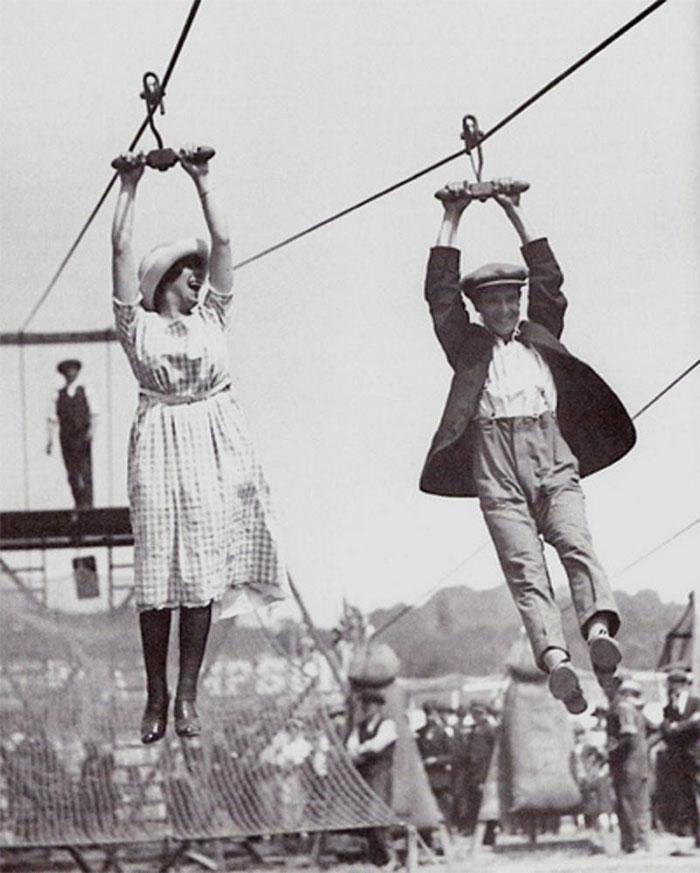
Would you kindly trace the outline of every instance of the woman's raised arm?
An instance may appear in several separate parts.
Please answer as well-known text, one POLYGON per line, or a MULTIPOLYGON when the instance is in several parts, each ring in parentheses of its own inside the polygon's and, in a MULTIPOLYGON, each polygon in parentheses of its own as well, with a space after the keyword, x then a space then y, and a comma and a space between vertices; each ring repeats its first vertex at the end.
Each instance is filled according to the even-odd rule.
POLYGON ((138 278, 132 245, 135 195, 137 186, 144 169, 143 155, 123 155, 123 169, 119 169, 121 185, 117 200, 112 226, 112 260, 113 294, 116 299, 124 303, 132 303, 138 300, 139 294, 138 278))
POLYGON ((217 202, 211 183, 209 166, 209 162, 197 163, 187 159, 194 150, 187 149, 180 151, 180 162, 184 170, 192 177, 201 202, 205 220, 211 240, 211 250, 209 264, 209 281, 214 291, 220 294, 229 294, 233 285, 233 274, 229 232, 227 221, 217 202))

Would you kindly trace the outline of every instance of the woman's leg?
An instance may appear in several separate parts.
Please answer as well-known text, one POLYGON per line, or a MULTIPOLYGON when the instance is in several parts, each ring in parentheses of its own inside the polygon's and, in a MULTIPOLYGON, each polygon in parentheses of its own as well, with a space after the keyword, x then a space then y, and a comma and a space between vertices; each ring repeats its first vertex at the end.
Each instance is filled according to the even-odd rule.
POLYGON ((197 694, 197 682, 205 651, 211 623, 211 604, 200 607, 181 607, 179 626, 179 645, 180 663, 175 705, 175 725, 177 734, 188 736, 197 736, 201 730, 194 704, 197 694))
POLYGON ((150 743, 160 739, 165 733, 169 697, 167 683, 167 661, 171 616, 171 609, 152 609, 139 612, 139 621, 147 684, 147 704, 142 723, 142 742, 150 743))

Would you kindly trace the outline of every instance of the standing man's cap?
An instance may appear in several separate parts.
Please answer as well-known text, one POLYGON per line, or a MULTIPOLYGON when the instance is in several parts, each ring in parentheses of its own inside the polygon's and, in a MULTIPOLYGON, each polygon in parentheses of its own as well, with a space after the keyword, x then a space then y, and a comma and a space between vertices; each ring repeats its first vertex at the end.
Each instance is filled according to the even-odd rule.
POLYGON ((138 271, 138 279, 144 307, 149 310, 153 310, 153 300, 156 288, 165 274, 177 261, 192 255, 199 257, 206 263, 208 259, 208 247, 204 240, 197 238, 189 238, 157 246, 148 253, 141 261, 138 271))
POLYGON ((470 298, 490 287, 509 285, 520 287, 527 281, 527 270, 523 266, 504 263, 490 263, 481 267, 464 277, 460 283, 463 293, 470 298))
POLYGON ((82 368, 82 364, 80 360, 76 359, 66 359, 59 362, 57 366, 57 371, 65 376, 68 369, 75 369, 79 370, 82 368))
POLYGON ((668 673, 667 678, 667 683, 682 684, 690 684, 692 677, 690 673, 680 668, 675 668, 668 673))
POLYGON ((641 697, 643 690, 641 685, 634 679, 629 678, 622 681, 618 689, 618 693, 628 693, 638 697, 641 697))

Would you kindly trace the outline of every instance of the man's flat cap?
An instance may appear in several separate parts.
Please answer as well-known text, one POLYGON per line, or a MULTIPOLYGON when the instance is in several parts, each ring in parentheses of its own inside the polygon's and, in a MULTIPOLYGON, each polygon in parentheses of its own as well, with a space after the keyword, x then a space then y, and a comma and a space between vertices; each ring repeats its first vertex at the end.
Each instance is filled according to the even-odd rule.
POLYGON ((527 281, 527 270, 523 266, 504 263, 489 263, 466 275, 460 282, 463 293, 470 297, 490 287, 509 285, 520 287, 527 281))
POLYGON ((678 668, 670 670, 667 676, 667 682, 689 684, 693 680, 691 675, 688 671, 678 668))

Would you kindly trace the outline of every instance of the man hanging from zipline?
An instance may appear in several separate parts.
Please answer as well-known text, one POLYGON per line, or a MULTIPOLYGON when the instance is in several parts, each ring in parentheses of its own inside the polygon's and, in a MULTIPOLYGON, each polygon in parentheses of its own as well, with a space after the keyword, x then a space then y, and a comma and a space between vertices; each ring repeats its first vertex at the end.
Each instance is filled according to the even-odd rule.
POLYGON ((581 632, 587 641, 593 667, 601 685, 610 685, 622 655, 614 638, 621 622, 609 583, 592 546, 579 479, 619 460, 635 444, 634 426, 617 396, 589 366, 572 356, 560 341, 567 302, 560 289, 564 279, 546 238, 533 236, 526 226, 512 180, 495 180, 493 195, 520 237, 526 267, 504 263, 488 263, 460 280, 460 252, 453 245, 462 214, 474 199, 467 183, 451 183, 437 193, 445 208, 439 235, 428 262, 425 291, 435 331, 454 373, 442 420, 434 438, 420 480, 421 491, 446 496, 477 497, 509 587, 526 630, 538 665, 549 674, 549 690, 574 714, 588 707, 570 659, 544 556, 542 539, 555 547, 566 571, 581 632), (522 287, 528 283, 527 319, 521 320, 520 307, 522 287), (471 321, 462 296, 468 297, 478 314, 478 322, 471 321))

